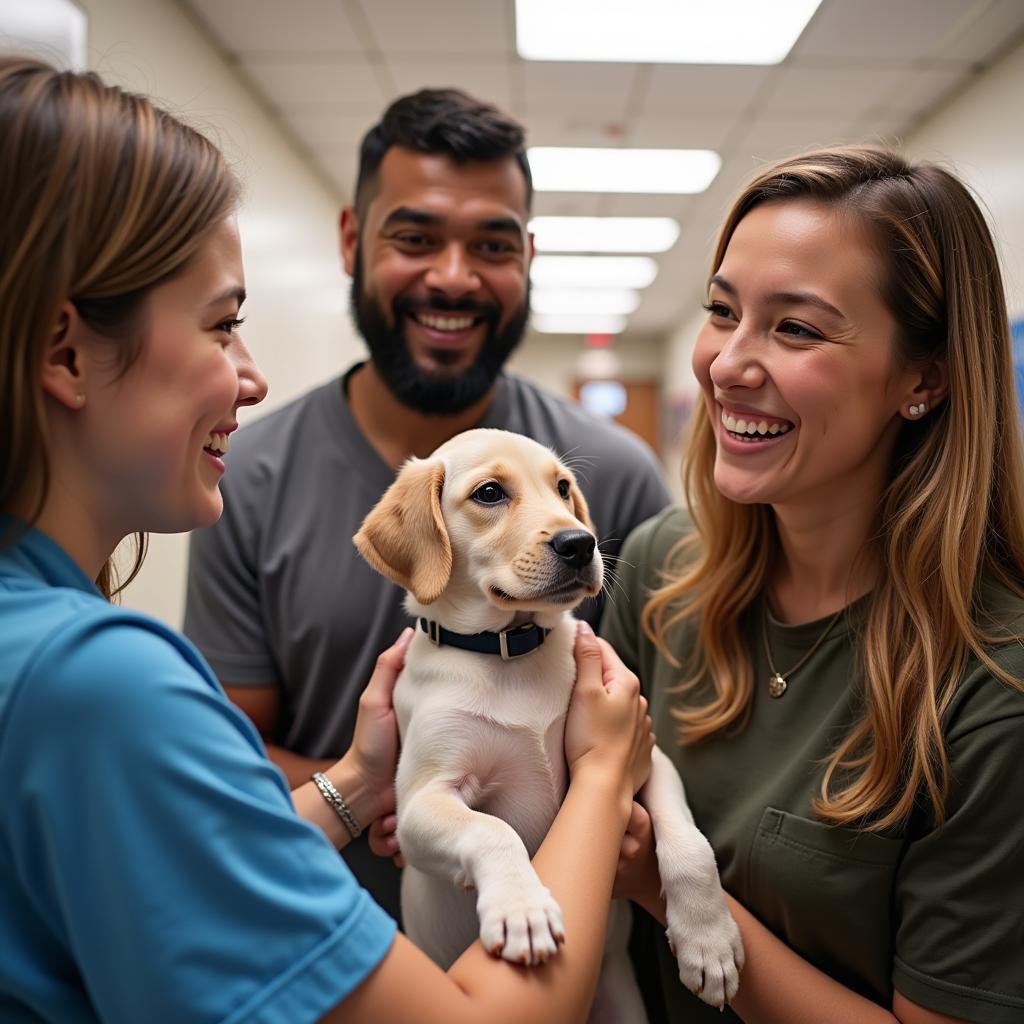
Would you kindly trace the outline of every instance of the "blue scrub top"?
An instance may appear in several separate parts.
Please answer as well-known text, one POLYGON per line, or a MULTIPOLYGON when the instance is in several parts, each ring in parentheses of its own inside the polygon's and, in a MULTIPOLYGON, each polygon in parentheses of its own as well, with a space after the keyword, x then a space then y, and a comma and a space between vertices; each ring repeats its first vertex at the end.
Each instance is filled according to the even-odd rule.
POLYGON ((316 1020, 353 990, 381 961, 394 939, 395 925, 359 886, 323 834, 295 814, 288 789, 248 719, 231 705, 199 653, 182 637, 153 619, 109 605, 65 551, 36 530, 0 552, 0 960, 0 1020, 79 1022, 260 1022, 290 1024, 316 1020))

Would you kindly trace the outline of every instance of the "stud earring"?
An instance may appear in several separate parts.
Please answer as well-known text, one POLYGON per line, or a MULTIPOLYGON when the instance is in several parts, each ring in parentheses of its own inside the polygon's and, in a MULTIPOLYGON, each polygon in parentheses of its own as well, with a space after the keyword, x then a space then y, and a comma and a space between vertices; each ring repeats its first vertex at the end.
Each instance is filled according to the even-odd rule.
POLYGON ((924 413, 927 409, 927 404, 923 402, 915 405, 909 405, 908 412, 911 417, 918 417, 924 413))
POLYGON ((75 399, 76 405, 80 406, 84 404, 85 400, 85 395, 82 393, 76 393, 75 399))

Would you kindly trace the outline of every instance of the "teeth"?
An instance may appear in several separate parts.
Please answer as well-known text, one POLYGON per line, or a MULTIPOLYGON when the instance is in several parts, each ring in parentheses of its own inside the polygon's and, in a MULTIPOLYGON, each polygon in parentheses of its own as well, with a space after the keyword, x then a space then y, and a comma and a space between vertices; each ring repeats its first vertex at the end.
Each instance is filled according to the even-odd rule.
POLYGON ((475 317, 449 317, 422 313, 418 313, 415 317, 421 324, 432 329, 451 332, 466 330, 473 326, 475 317))
POLYGON ((769 422, 765 419, 759 420, 735 418, 723 410, 721 417, 722 422, 730 432, 743 435, 754 436, 774 435, 787 433, 790 428, 790 424, 782 422, 769 422))
POLYGON ((213 451, 219 456, 226 454, 229 450, 230 444, 229 435, 225 433, 211 432, 208 436, 205 447, 213 451))

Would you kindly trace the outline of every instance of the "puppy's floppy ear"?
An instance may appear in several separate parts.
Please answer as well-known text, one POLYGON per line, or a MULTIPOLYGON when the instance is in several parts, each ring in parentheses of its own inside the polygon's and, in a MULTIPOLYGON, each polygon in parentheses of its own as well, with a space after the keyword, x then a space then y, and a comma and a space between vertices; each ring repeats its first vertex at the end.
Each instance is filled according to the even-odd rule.
POLYGON ((409 591, 421 604, 429 604, 438 599, 448 583, 452 567, 451 545, 441 512, 441 495, 445 477, 444 464, 440 461, 412 459, 405 464, 394 482, 367 516, 354 538, 355 545, 366 561, 380 573, 409 591))
POLYGON ((576 480, 575 477, 570 477, 570 498, 572 505, 574 514, 590 531, 596 535, 596 530, 590 515, 588 505, 576 480))

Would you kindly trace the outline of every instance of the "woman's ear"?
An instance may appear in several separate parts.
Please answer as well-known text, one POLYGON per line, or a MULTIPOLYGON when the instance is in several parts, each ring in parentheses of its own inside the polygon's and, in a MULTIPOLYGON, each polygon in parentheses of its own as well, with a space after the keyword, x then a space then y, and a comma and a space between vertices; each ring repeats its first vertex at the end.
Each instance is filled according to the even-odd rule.
POLYGON ((901 413, 906 419, 919 420, 942 403, 948 395, 949 385, 948 362, 944 359, 936 359, 927 363, 920 369, 915 382, 904 398, 901 404, 901 413))
POLYGON ((70 409, 82 408, 86 401, 87 377, 82 349, 86 327, 73 303, 67 300, 62 306, 48 342, 43 364, 41 381, 43 389, 51 398, 70 409))

